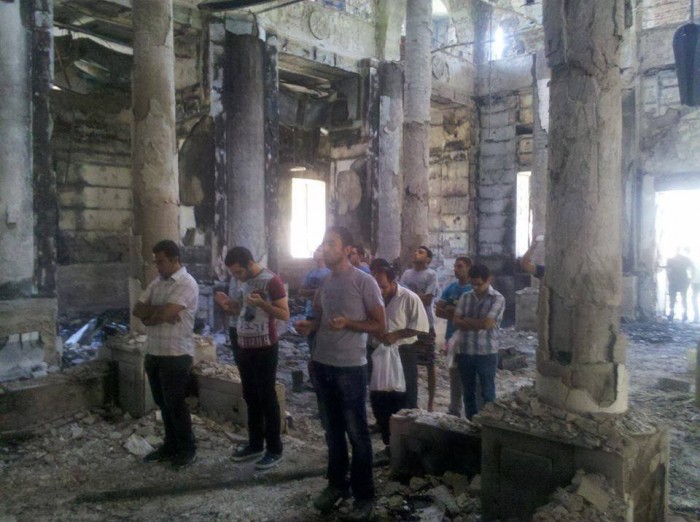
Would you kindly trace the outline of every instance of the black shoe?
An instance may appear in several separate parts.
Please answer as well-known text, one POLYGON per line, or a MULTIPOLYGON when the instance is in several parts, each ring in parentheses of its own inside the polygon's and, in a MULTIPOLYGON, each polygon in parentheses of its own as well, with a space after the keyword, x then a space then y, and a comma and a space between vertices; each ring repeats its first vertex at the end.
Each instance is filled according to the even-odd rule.
POLYGON ((283 459, 283 454, 274 454, 269 452, 265 452, 264 456, 259 460, 255 463, 255 468, 260 470, 264 470, 272 468, 278 465, 283 459))
POLYGON ((185 453, 183 454, 178 454, 174 456, 170 459, 173 467, 177 469, 193 464, 196 460, 196 453, 185 453))
POLYGON ((349 513, 340 517, 342 521, 369 521, 372 517, 374 509, 374 504, 373 500, 356 500, 353 502, 353 506, 349 513))
POLYGON ((333 510, 343 499, 349 497, 349 490, 346 488, 338 488, 329 485, 313 500, 313 506, 323 514, 327 514, 333 510))
POLYGON ((143 457, 143 462, 147 463, 156 462, 161 462, 169 460, 174 457, 175 454, 174 451, 162 445, 156 449, 143 457))
POLYGON ((262 457, 265 451, 262 449, 257 450, 246 444, 246 445, 241 446, 234 452, 232 456, 232 460, 236 462, 240 462, 244 461, 251 460, 258 457, 262 457))

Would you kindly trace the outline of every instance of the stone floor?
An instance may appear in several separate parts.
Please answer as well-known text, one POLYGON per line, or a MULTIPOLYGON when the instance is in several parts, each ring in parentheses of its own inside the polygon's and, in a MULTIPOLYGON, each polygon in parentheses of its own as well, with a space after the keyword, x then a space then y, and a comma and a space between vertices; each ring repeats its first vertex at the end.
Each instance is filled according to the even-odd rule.
MULTIPOLYGON (((311 498, 324 487, 325 444, 312 392, 291 392, 291 371, 305 367, 306 348, 299 338, 288 335, 281 346, 279 379, 286 387, 290 428, 284 438, 286 460, 277 468, 267 472, 255 472, 251 464, 234 464, 228 457, 237 443, 245 439, 245 432, 233 425, 199 415, 194 402, 195 430, 199 446, 197 463, 178 472, 162 464, 143 465, 135 454, 143 440, 156 444, 162 429, 155 413, 141 419, 134 419, 114 408, 88 411, 40 427, 26 440, 0 441, 0 520, 182 520, 309 521, 330 519, 318 515, 311 506, 311 498)), ((627 358, 631 373, 631 404, 659 416, 671 426, 672 456, 670 482, 670 500, 675 520, 700 520, 700 411, 695 405, 690 392, 658 385, 660 378, 692 382, 686 370, 686 354, 700 336, 700 327, 661 323, 652 325, 626 325, 630 345, 627 358)), ((386 468, 377 468, 375 474, 379 498, 378 520, 480 520, 479 479, 470 481, 462 476, 415 478, 407 485, 389 481, 386 468)), ((536 339, 534 334, 504 330, 504 347, 514 347, 527 355, 529 367, 518 371, 499 371, 497 385, 500 397, 532 383, 536 339)), ((449 395, 445 369, 440 365, 436 410, 446 412, 449 395)), ((420 372, 420 405, 425 406, 425 373, 420 372)), ((220 361, 230 361, 230 352, 222 345, 219 351, 220 361)), ((382 446, 377 434, 372 437, 377 451, 382 446)))

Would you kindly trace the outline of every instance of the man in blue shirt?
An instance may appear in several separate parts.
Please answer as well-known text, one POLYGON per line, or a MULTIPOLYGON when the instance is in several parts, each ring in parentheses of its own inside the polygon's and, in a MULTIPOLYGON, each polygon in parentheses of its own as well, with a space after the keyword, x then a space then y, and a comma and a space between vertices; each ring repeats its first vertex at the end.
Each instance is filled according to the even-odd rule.
MULTIPOLYGON (((456 329, 453 322, 454 311, 461 295, 472 290, 469 277, 469 270, 472 265, 472 261, 469 257, 461 256, 455 260, 454 267, 454 273, 456 280, 444 289, 438 302, 435 310, 436 316, 447 320, 447 325, 445 337, 445 348, 456 329)), ((456 364, 449 368, 450 386, 450 405, 447 412, 453 415, 460 416, 462 409, 462 389, 460 376, 456 364)))

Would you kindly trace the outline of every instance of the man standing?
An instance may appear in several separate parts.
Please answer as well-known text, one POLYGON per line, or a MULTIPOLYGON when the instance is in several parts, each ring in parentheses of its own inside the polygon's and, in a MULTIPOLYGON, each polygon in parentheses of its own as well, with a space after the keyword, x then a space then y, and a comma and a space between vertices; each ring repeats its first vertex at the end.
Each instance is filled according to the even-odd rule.
POLYGON ((668 318, 671 323, 674 319, 674 314, 678 295, 680 295, 683 312, 682 320, 687 322, 687 293, 690 286, 690 278, 694 268, 692 262, 689 257, 685 256, 679 248, 675 256, 667 260, 667 276, 669 289, 670 307, 668 318))
MULTIPOLYGON (((306 298, 305 309, 305 319, 310 320, 314 318, 313 301, 315 294, 325 277, 330 273, 330 269, 326 267, 323 258, 322 248, 320 246, 314 251, 313 258, 316 266, 306 274, 299 292, 302 297, 306 298)), ((313 353, 313 344, 315 336, 315 332, 311 332, 307 338, 310 352, 313 353)))
POLYGON ((165 434, 164 443, 144 458, 145 462, 164 461, 168 460, 177 468, 190 464, 196 459, 196 447, 189 409, 185 400, 192 366, 195 347, 193 329, 199 294, 198 284, 181 264, 178 245, 171 240, 162 240, 153 247, 154 261, 160 276, 150 283, 140 297, 133 310, 133 315, 141 320, 147 329, 147 353, 145 357, 145 368, 154 400, 161 410, 165 434))
POLYGON ((316 294, 314 302, 315 316, 313 320, 298 321, 295 326, 302 336, 317 329, 312 365, 316 389, 328 447, 328 485, 314 501, 314 506, 324 514, 330 512, 340 498, 348 495, 347 472, 351 471, 349 485, 355 500, 350 519, 368 520, 373 510, 374 489, 372 471, 372 449, 367 422, 366 401, 367 394, 366 347, 368 334, 382 336, 385 330, 385 316, 381 293, 374 278, 351 265, 348 258, 352 247, 352 236, 346 228, 337 226, 327 229, 323 242, 323 258, 331 272, 324 280, 316 294), (352 458, 349 464, 346 436, 352 447, 352 458))
MULTIPOLYGON (((445 339, 446 346, 456 330, 453 320, 454 311, 460 298, 463 294, 472 290, 469 278, 469 270, 473 264, 469 257, 461 256, 456 259, 454 265, 454 275, 457 280, 453 282, 443 291, 440 299, 436 305, 436 316, 447 320, 445 339)), ((457 366, 455 365, 448 369, 450 380, 450 402, 448 413, 460 417, 462 409, 462 397, 463 393, 461 383, 461 378, 457 366)))
MULTIPOLYGON (((375 259, 372 273, 380 289, 384 301, 386 312, 386 333, 375 337, 377 341, 389 346, 394 344, 409 345, 415 342, 419 333, 427 333, 429 329, 428 319, 422 302, 416 294, 407 288, 398 285, 394 270, 386 260, 378 264, 375 259)), ((406 393, 390 390, 370 391, 371 406, 386 447, 383 457, 389 457, 390 429, 390 416, 404 407, 406 393)))
POLYGON ((467 419, 471 419, 478 411, 475 393, 477 376, 478 376, 484 403, 495 401, 495 378, 498 361, 498 335, 505 305, 505 298, 491 286, 491 275, 488 267, 482 264, 475 264, 468 270, 473 291, 464 294, 460 297, 453 316, 453 324, 462 331, 456 357, 464 392, 464 401, 467 419))
POLYGON ((353 246, 350 252, 349 259, 351 264, 355 267, 361 270, 366 273, 372 273, 365 259, 366 255, 365 250, 363 246, 358 244, 353 246))
POLYGON ((239 314, 237 330, 237 360, 244 397, 247 407, 249 442, 235 451, 232 457, 233 461, 244 461, 260 457, 254 466, 258 469, 268 469, 277 465, 282 459, 282 451, 280 409, 275 390, 278 355, 278 337, 275 324, 276 320, 286 321, 289 317, 287 297, 283 283, 277 275, 257 263, 247 248, 236 246, 226 254, 225 264, 236 279, 241 282, 238 300, 222 300, 224 309, 239 314))
POLYGON ((407 346, 400 352, 406 378, 407 393, 406 402, 406 408, 417 408, 417 365, 425 366, 427 370, 428 392, 428 411, 432 412, 436 385, 435 360, 435 341, 434 320, 432 308, 432 301, 438 290, 436 272, 428 267, 432 260, 433 255, 431 250, 425 246, 420 246, 414 251, 413 268, 405 271, 401 276, 400 283, 417 294, 423 303, 429 321, 430 329, 428 333, 418 335, 418 339, 411 347, 407 346))

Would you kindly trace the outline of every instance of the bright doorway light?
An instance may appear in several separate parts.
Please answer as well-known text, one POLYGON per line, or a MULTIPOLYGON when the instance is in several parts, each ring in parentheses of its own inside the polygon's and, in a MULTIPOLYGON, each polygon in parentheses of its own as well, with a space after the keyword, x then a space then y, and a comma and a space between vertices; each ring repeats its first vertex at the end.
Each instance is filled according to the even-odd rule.
MULTIPOLYGON (((665 268, 667 261, 677 253, 679 249, 684 250, 689 249, 689 253, 684 251, 683 254, 688 256, 696 263, 700 263, 700 236, 697 232, 697 224, 700 220, 700 190, 671 190, 656 192, 656 239, 658 260, 657 285, 657 312, 666 316, 670 310, 667 278, 665 268)), ((687 291, 687 314, 689 322, 695 320, 692 288, 687 291)), ((676 320, 680 320, 682 315, 680 300, 676 305, 676 320)))
POLYGON ((491 53, 491 60, 498 60, 502 58, 505 50, 505 34, 503 30, 500 26, 497 26, 495 31, 492 32, 491 53))
POLYGON ((530 243, 532 229, 532 220, 530 208, 530 186, 531 172, 527 171, 522 171, 517 173, 516 192, 516 256, 521 257, 527 250, 530 243))
POLYGON ((325 205, 326 197, 325 182, 316 180, 300 178, 292 178, 291 252, 292 258, 311 258, 315 249, 321 244, 326 226, 326 210, 325 205))
POLYGON ((441 0, 432 0, 432 14, 435 18, 435 16, 448 16, 448 11, 443 1, 441 0))

